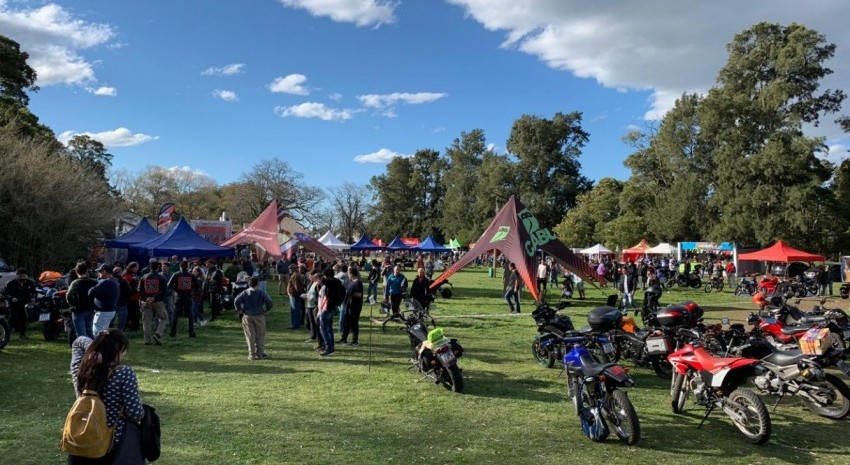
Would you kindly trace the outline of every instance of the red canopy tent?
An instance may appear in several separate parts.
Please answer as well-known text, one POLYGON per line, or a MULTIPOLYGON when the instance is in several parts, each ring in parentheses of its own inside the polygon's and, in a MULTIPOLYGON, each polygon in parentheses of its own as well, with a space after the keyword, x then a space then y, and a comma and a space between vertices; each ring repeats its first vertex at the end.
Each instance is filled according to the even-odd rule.
POLYGON ((642 240, 636 245, 630 248, 624 249, 621 253, 622 260, 626 260, 630 259, 634 261, 638 258, 647 254, 647 250, 651 248, 650 244, 644 239, 640 239, 642 240))
POLYGON ((267 253, 278 259, 282 256, 280 248, 281 246, 278 236, 278 203, 275 199, 269 205, 257 218, 244 229, 219 245, 223 247, 234 247, 239 244, 248 243, 254 243, 263 249, 267 253))
POLYGON ((499 251, 515 264, 520 276, 536 301, 540 299, 534 272, 537 266, 535 257, 538 250, 543 251, 554 258, 561 265, 575 273, 588 282, 605 282, 586 262, 571 251, 553 235, 549 229, 539 224, 537 218, 518 200, 512 196, 499 212, 482 235, 474 244, 470 244, 471 250, 435 280, 431 287, 434 288, 453 274, 482 255, 491 250, 499 251))
POLYGON ((762 261, 783 262, 787 262, 800 261, 804 262, 825 261, 825 257, 821 255, 813 254, 793 248, 785 242, 780 240, 771 246, 767 248, 753 252, 741 254, 738 255, 738 260, 762 261))

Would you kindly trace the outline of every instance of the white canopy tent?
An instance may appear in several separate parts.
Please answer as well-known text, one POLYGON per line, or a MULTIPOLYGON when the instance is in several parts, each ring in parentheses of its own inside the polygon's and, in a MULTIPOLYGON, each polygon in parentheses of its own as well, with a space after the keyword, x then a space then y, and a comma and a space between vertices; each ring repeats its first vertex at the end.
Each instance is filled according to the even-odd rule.
POLYGON ((612 255, 615 253, 601 244, 597 244, 593 246, 585 249, 582 249, 579 253, 587 255, 602 255, 607 254, 612 255))
POLYGON ((646 250, 645 254, 662 255, 672 255, 677 253, 677 248, 668 243, 661 243, 657 245, 646 250))
POLYGON ((338 238, 330 231, 328 231, 322 236, 318 240, 319 242, 328 247, 337 250, 350 250, 350 245, 343 242, 338 238))

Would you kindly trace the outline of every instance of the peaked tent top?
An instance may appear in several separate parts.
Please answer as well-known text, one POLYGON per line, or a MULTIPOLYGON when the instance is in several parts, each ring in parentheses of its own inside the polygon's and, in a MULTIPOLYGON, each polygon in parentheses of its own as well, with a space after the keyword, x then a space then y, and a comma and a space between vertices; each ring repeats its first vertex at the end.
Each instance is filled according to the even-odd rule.
POLYGON ((333 249, 342 250, 348 250, 350 247, 350 245, 343 242, 335 235, 329 230, 324 235, 317 239, 321 243, 326 246, 333 249))
POLYGON ((649 244, 645 239, 641 239, 639 243, 632 247, 622 251, 623 254, 645 254, 647 250, 651 248, 649 244))
POLYGON ((115 239, 107 242, 107 246, 111 248, 128 248, 129 246, 149 241, 160 236, 160 233, 155 230, 150 224, 147 218, 143 217, 139 223, 126 233, 115 239))
POLYGON ((765 261, 788 262, 797 261, 809 262, 820 261, 825 261, 825 257, 821 255, 813 254, 793 248, 783 241, 779 240, 770 247, 750 253, 746 253, 738 255, 738 260, 765 261))
POLYGON ((410 249, 401 239, 399 236, 396 236, 386 247, 387 250, 395 251, 400 250, 406 250, 410 249))
POLYGON ((454 249, 458 249, 464 247, 462 243, 456 238, 450 240, 449 244, 447 244, 448 247, 454 249))
POLYGON ((220 244, 223 247, 234 247, 239 244, 248 243, 253 243, 260 247, 272 256, 277 258, 281 257, 280 244, 278 237, 278 225, 277 214, 279 207, 277 200, 273 200, 267 207, 257 218, 244 229, 220 244))
POLYGON ((351 250, 356 251, 375 251, 384 249, 385 248, 372 242, 366 234, 363 234, 357 242, 351 246, 351 250))
POLYGON ((471 246, 471 250, 464 255, 431 284, 432 289, 463 267, 490 250, 496 250, 505 255, 507 259, 514 263, 521 278, 536 301, 541 300, 534 273, 537 265, 535 256, 538 249, 542 250, 555 259, 559 264, 572 271, 586 281, 605 283, 604 278, 599 277, 595 271, 581 258, 568 249, 563 243, 556 239, 549 229, 539 224, 538 219, 515 197, 511 196, 478 240, 471 246))
POLYGON ((613 251, 612 251, 601 244, 597 244, 593 246, 580 251, 581 254, 590 255, 613 254, 613 251))
POLYGON ((161 236, 146 242, 130 246, 129 249, 131 253, 153 257, 160 257, 176 255, 180 257, 226 257, 234 255, 234 249, 220 246, 211 243, 196 233, 182 216, 176 226, 161 236))
POLYGON ((665 255, 670 255, 676 253, 677 248, 668 243, 662 243, 650 248, 645 251, 646 254, 665 255))
POLYGON ((413 247, 410 249, 425 252, 435 252, 440 253, 449 252, 453 251, 451 249, 440 244, 433 239, 432 236, 428 236, 428 237, 415 247, 413 247))

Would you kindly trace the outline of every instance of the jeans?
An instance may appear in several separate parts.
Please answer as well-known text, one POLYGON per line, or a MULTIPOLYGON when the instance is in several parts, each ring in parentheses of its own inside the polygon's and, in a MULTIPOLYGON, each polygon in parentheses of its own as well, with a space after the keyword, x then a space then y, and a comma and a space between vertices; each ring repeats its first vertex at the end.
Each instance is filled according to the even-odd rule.
POLYGON ((520 313, 519 293, 511 288, 509 288, 505 293, 504 297, 508 304, 510 309, 511 313, 520 313))
POLYGON ((92 327, 93 329, 94 311, 82 311, 84 312, 72 313, 72 319, 77 336, 82 336, 84 335, 90 338, 93 338, 92 327))
POLYGON ((333 310, 326 310, 319 313, 319 328, 325 349, 324 350, 325 353, 329 353, 334 352, 333 319, 333 310))
POLYGON ((348 307, 347 303, 343 303, 338 307, 339 315, 339 331, 341 334, 345 332, 346 322, 346 316, 348 312, 348 307))
POLYGON ((304 303, 300 296, 289 296, 290 306, 290 314, 291 328, 296 329, 300 328, 302 323, 301 318, 302 311, 302 307, 304 303))
POLYGON ((122 332, 126 329, 128 314, 128 306, 118 306, 116 313, 116 318, 114 321, 117 329, 121 330, 122 332))
POLYGON ((377 282, 370 282, 368 288, 366 297, 367 301, 368 301, 370 297, 374 297, 374 298, 377 302, 377 296, 378 286, 377 282))
POLYGON ((316 306, 311 308, 307 309, 307 319, 311 322, 309 326, 310 330, 310 339, 317 341, 320 346, 322 346, 321 334, 320 334, 317 320, 318 316, 316 306))
POLYGON ((92 332, 94 336, 100 333, 100 332, 109 328, 116 314, 116 311, 105 312, 99 311, 95 311, 92 322, 92 332))
POLYGON ((194 317, 192 307, 192 300, 190 296, 188 297, 179 297, 176 304, 175 315, 170 327, 170 336, 175 338, 177 331, 177 324, 180 318, 185 316, 188 320, 189 328, 189 336, 194 338, 195 332, 194 317))
POLYGON ((203 301, 193 301, 192 306, 194 321, 197 322, 205 321, 203 310, 203 301))
POLYGON ((267 292, 267 281, 263 280, 265 281, 259 281, 258 284, 258 289, 264 291, 262 292, 267 292))

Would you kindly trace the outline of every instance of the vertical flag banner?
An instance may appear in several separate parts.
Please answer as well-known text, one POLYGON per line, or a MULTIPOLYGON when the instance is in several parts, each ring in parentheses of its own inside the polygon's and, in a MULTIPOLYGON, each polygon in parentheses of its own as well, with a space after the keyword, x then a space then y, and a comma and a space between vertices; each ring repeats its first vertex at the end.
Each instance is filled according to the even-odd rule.
POLYGON ((172 223, 172 219, 171 216, 174 211, 175 207, 173 203, 164 203, 159 212, 157 220, 157 228, 158 232, 163 233, 169 230, 172 223))

